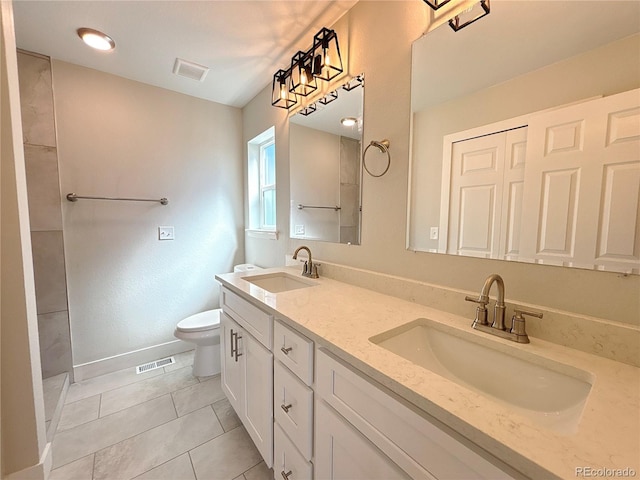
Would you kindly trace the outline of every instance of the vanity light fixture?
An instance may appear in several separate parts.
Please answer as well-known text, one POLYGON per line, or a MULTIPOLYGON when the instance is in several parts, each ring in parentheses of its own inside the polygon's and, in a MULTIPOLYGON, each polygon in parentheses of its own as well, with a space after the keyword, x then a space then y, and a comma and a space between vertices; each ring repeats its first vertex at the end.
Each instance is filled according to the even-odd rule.
POLYGON ((97 30, 89 28, 79 28, 77 31, 78 36, 82 39, 85 44, 95 49, 103 51, 112 51, 115 47, 115 41, 107 35, 97 30))
MULTIPOLYGON (((272 89, 272 106, 289 109, 298 103, 298 96, 306 96, 318 89, 317 78, 328 82, 343 72, 343 66, 336 31, 323 27, 314 37, 313 45, 309 50, 297 52, 292 58, 290 67, 286 70, 280 69, 274 75, 272 89)), ((318 101, 326 105, 337 98, 337 93, 330 98, 326 97, 318 101)))
POLYGON ((359 86, 364 85, 364 75, 358 75, 347 82, 341 87, 346 91, 350 91, 358 87, 359 86))
POLYGON ((317 89, 317 81, 312 72, 312 57, 305 52, 299 51, 294 56, 292 59, 291 70, 291 84, 290 91, 298 95, 304 96, 308 95, 317 89))
POLYGON ((290 91, 291 79, 291 69, 286 71, 281 69, 274 73, 272 89, 272 105, 280 108, 289 109, 297 103, 297 98, 295 94, 290 91))
POLYGON ((326 81, 329 81, 338 75, 343 72, 342 62, 336 34, 334 30, 330 30, 324 27, 314 36, 314 43, 312 48, 313 68, 313 74, 317 77, 326 81))
POLYGON ((318 102, 324 105, 326 105, 334 101, 338 98, 338 92, 336 91, 332 91, 327 94, 322 98, 318 100, 318 102))
POLYGON ((437 10, 446 4, 450 2, 450 0, 424 0, 425 3, 430 6, 433 10, 437 10))
POLYGON ((305 108, 297 112, 304 116, 307 116, 316 111, 317 107, 318 106, 314 103, 312 103, 305 108))
POLYGON ((470 8, 462 12, 449 21, 450 27, 456 32, 465 27, 471 24, 490 13, 490 0, 480 0, 479 3, 474 5, 470 8), (468 18, 465 20, 461 20, 461 17, 468 18))

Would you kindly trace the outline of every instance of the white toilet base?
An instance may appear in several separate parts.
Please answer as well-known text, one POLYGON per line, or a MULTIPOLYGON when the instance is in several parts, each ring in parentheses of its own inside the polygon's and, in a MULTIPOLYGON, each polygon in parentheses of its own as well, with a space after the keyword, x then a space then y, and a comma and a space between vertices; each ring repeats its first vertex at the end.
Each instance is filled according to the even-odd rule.
POLYGON ((215 375, 219 374, 221 372, 220 349, 220 345, 219 344, 205 346, 201 345, 196 346, 193 368, 193 376, 203 377, 215 375))

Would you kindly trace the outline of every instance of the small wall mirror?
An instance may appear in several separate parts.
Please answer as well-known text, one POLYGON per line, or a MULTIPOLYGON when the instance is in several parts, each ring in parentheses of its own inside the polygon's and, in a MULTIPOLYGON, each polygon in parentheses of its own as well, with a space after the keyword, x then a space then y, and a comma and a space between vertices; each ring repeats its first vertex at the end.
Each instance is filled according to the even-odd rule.
POLYGON ((363 110, 364 78, 361 74, 325 96, 329 103, 324 104, 319 101, 303 113, 299 112, 290 117, 290 234, 290 238, 318 240, 337 243, 360 244, 361 192, 361 147, 363 128, 363 110))
POLYGON ((622 1, 492 1, 490 14, 456 33, 446 24, 415 41, 412 52, 412 150, 409 202, 408 249, 421 251, 631 273, 640 272, 640 90, 640 64, 639 3, 622 1))

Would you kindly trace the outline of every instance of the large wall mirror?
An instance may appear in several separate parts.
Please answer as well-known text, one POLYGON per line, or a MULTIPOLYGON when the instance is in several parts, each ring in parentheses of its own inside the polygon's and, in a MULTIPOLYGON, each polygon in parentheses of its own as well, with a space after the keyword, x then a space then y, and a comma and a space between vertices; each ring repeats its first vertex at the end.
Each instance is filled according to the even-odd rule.
POLYGON ((290 221, 290 237, 349 244, 360 244, 361 192, 361 147, 363 127, 363 111, 364 77, 360 75, 331 92, 311 107, 290 117, 290 202, 291 206, 290 221))
POLYGON ((446 24, 415 41, 412 52, 412 134, 407 247, 412 250, 528 262, 639 274, 640 264, 640 24, 640 2, 616 1, 492 1, 490 14, 456 33, 446 24))

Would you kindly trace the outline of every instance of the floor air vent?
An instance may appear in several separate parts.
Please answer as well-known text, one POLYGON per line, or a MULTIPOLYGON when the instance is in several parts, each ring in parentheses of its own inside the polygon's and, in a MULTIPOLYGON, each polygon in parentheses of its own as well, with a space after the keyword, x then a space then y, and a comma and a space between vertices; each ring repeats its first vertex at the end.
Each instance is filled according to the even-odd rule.
POLYGON ((138 366, 136 368, 136 373, 139 374, 159 368, 174 364, 176 363, 174 357, 170 357, 158 360, 138 366))

